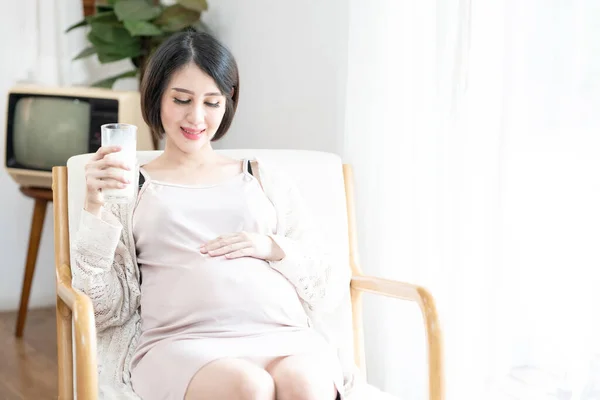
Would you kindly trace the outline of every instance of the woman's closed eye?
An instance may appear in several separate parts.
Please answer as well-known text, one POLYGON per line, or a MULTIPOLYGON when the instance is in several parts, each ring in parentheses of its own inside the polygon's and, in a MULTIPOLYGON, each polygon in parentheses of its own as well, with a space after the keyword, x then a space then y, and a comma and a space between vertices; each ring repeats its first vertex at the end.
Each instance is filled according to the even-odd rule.
MULTIPOLYGON (((174 102, 177 104, 179 104, 186 105, 191 103, 191 101, 190 99, 184 100, 176 98, 174 98, 174 102)), ((210 107, 216 108, 220 107, 220 102, 208 102, 208 101, 204 103, 204 104, 210 107)))

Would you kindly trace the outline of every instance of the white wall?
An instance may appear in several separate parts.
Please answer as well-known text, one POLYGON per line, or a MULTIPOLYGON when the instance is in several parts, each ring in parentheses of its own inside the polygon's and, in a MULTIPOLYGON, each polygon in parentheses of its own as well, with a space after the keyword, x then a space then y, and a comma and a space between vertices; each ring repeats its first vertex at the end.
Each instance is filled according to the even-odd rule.
POLYGON ((214 147, 311 149, 341 153, 343 145, 345 94, 347 71, 348 6, 346 0, 310 1, 286 1, 264 0, 250 1, 221 0, 209 2, 209 10, 205 20, 215 33, 233 52, 239 65, 241 86, 239 108, 231 130, 225 138, 214 147))
MULTIPOLYGON (((0 311, 17 309, 19 302, 28 242, 30 224, 34 202, 20 193, 18 187, 3 169, 0 172, 0 269, 0 311)), ((43 233, 38 258, 38 262, 30 299, 30 307, 52 304, 54 300, 54 286, 53 229, 51 205, 50 203, 46 215, 46 222, 43 233)), ((3 112, 0 116, 0 124, 5 125, 5 115, 3 112)), ((6 105, 4 97, 0 102, 0 108, 4 109, 6 105)), ((0 91, 6 92, 6 85, 1 85, 0 91)), ((0 151, 4 152, 4 143, 1 144, 0 151)))
MULTIPOLYGON (((6 172, 3 164, 0 173, 0 261, 0 310, 16 309, 19 303, 33 206, 33 201, 20 193, 18 187, 6 172)), ((36 7, 34 1, 24 1, 20 2, 5 2, 0 7, 0 24, 3 28, 3 32, 18 32, 18 34, 5 34, 0 44, 0 119, 2 138, 0 145, 1 158, 3 162, 5 149, 4 134, 6 114, 7 90, 18 80, 22 80, 35 75, 35 60, 39 54, 44 54, 43 49, 38 53, 36 30, 36 7)), ((54 295, 53 230, 51 204, 48 209, 30 301, 32 307, 53 303, 54 295)), ((57 67, 54 63, 46 63, 43 70, 47 71, 57 67)))

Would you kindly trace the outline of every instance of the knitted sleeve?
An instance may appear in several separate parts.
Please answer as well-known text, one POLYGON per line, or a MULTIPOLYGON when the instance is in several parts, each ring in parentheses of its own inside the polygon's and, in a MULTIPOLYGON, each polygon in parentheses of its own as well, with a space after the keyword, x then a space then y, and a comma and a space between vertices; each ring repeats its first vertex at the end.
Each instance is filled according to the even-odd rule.
POLYGON ((299 191, 289 178, 280 173, 273 172, 265 168, 260 171, 264 189, 272 194, 271 199, 276 209, 278 218, 278 233, 270 236, 284 250, 285 256, 282 260, 270 263, 271 267, 283 274, 295 287, 299 296, 313 311, 318 310, 324 311, 334 309, 341 300, 342 295, 348 291, 350 278, 348 266, 340 263, 328 249, 327 242, 318 226, 314 221, 299 191))
POLYGON ((137 278, 130 272, 134 268, 126 268, 127 263, 133 263, 130 251, 127 247, 124 240, 128 235, 120 221, 127 211, 115 204, 110 210, 104 208, 100 219, 82 209, 80 225, 72 244, 72 285, 90 297, 93 304, 97 331, 100 332, 110 327, 121 325, 127 321, 139 306, 140 286, 135 284, 137 278))

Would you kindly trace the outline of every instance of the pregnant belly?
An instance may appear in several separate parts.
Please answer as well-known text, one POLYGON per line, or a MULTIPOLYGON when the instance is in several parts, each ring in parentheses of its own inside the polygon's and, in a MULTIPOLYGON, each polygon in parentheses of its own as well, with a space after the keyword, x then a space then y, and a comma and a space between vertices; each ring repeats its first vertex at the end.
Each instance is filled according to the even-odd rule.
POLYGON ((244 258, 229 260, 222 257, 202 259, 172 267, 146 265, 142 267, 143 280, 142 285, 142 330, 166 330, 172 333, 210 335, 249 334, 262 332, 277 327, 307 327, 307 318, 293 285, 282 275, 271 268, 267 262, 252 258, 244 258))

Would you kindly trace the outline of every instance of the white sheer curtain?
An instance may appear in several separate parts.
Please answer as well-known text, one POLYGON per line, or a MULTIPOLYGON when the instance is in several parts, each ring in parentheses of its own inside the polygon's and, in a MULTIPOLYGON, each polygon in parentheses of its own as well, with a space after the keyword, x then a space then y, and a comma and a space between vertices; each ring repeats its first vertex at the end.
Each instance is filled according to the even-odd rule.
POLYGON ((81 0, 22 0, 17 2, 5 2, 0 7, 4 38, 2 42, 3 58, 2 63, 3 87, 11 86, 18 81, 26 81, 34 83, 52 85, 67 85, 81 82, 86 79, 87 73, 82 62, 72 62, 71 59, 87 44, 84 30, 67 34, 63 33, 67 27, 83 18, 81 0))
MULTIPOLYGON (((598 283, 600 224, 599 134, 600 118, 595 110, 600 100, 600 5, 592 0, 571 1, 485 2, 470 0, 427 0, 423 1, 377 0, 367 2, 351 1, 345 157, 356 167, 362 263, 366 272, 425 285, 435 294, 445 332, 448 399, 541 398, 585 399, 585 387, 592 381, 590 363, 598 348, 598 296, 593 292, 598 283)), ((408 399, 425 398, 424 344, 418 311, 391 301, 369 300, 366 324, 369 377, 374 383, 408 399)))

